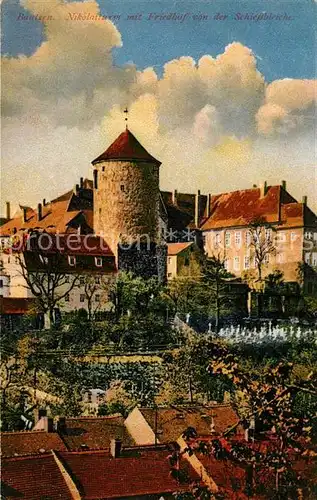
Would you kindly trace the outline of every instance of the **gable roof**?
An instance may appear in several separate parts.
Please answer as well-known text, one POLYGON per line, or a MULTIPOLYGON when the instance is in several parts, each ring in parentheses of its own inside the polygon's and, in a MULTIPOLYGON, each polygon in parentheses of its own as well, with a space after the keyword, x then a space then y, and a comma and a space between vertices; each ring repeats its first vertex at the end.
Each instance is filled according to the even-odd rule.
POLYGON ((51 450, 52 449, 60 451, 67 450, 67 448, 62 439, 56 432, 34 431, 22 431, 18 432, 5 432, 1 433, 1 453, 3 457, 9 457, 27 455, 42 454, 51 450))
POLYGON ((305 204, 299 203, 281 186, 268 186, 265 196, 261 194, 261 189, 257 188, 235 191, 216 195, 211 197, 210 216, 202 221, 201 228, 203 230, 218 229, 230 227, 248 226, 253 219, 262 218, 267 222, 276 224, 278 228, 313 226, 317 228, 317 217, 305 204))
POLYGON ((66 428, 60 433, 69 450, 81 450, 83 446, 87 447, 89 449, 106 449, 110 447, 110 441, 115 438, 120 439, 124 446, 128 446, 134 444, 132 437, 129 434, 124 425, 124 417, 117 415, 113 416, 97 417, 82 417, 66 418, 66 428))
POLYGON ((151 162, 160 165, 161 163, 148 153, 145 149, 139 142, 136 137, 127 129, 121 133, 113 143, 99 156, 94 160, 92 162, 93 165, 100 162, 107 161, 122 161, 122 160, 142 162, 151 162))
POLYGON ((72 500, 72 496, 63 478, 52 454, 46 454, 37 456, 6 458, 2 458, 2 480, 1 491, 4 497, 8 500, 19 498, 26 500, 41 500, 45 498, 50 498, 50 500, 72 500))
POLYGON ((281 186, 273 186, 268 188, 266 195, 261 198, 261 190, 258 188, 235 191, 212 196, 210 211, 211 215, 202 225, 201 229, 204 230, 236 226, 248 226, 253 219, 261 217, 265 217, 266 221, 272 223, 278 223, 280 214, 279 213, 281 190, 281 186))
POLYGON ((162 443, 166 443, 176 441, 188 427, 194 427, 199 437, 207 436, 211 437, 211 425, 213 420, 215 433, 219 434, 226 430, 229 426, 233 425, 239 421, 238 417, 230 405, 224 405, 204 406, 193 406, 187 407, 183 406, 175 407, 152 409, 154 408, 138 408, 153 431, 157 428, 158 440, 162 443))
POLYGON ((146 495, 153 495, 188 490, 191 481, 199 481, 199 477, 186 460, 180 460, 180 469, 187 472, 189 479, 188 483, 180 483, 171 476, 171 466, 168 458, 171 452, 165 447, 158 446, 156 447, 137 447, 122 450, 122 454, 117 458, 113 458, 108 452, 102 451, 72 453, 68 452, 58 453, 58 457, 65 465, 75 479, 82 498, 86 500, 123 498, 146 495))
POLYGON ((179 254, 193 245, 193 242, 184 242, 182 243, 168 243, 167 246, 168 252, 168 256, 174 256, 179 254))

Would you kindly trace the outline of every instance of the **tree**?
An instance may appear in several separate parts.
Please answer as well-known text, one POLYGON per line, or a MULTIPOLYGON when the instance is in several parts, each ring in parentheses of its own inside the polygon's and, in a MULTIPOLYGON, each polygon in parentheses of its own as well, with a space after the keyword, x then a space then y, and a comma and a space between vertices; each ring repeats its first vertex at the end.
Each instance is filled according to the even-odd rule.
POLYGON ((315 455, 310 445, 313 419, 316 411, 311 415, 307 412, 296 412, 294 406, 295 399, 298 393, 307 393, 317 396, 316 386, 317 376, 316 370, 312 371, 303 381, 294 384, 292 375, 293 364, 289 362, 279 362, 258 373, 251 373, 243 361, 223 343, 214 342, 209 364, 209 373, 212 378, 224 378, 233 384, 234 390, 243 395, 246 404, 244 410, 240 412, 240 419, 220 435, 211 438, 209 442, 200 442, 194 428, 183 432, 189 446, 183 452, 191 453, 198 451, 243 469, 245 472, 243 488, 248 497, 261 495, 266 498, 285 499, 314 498, 314 489, 309 477, 309 470, 312 475, 312 460, 315 455), (248 440, 233 438, 234 433, 240 424, 249 432, 255 427, 252 437, 248 440), (305 464, 298 469, 300 463, 305 464))
POLYGON ((224 306, 228 306, 230 302, 230 299, 227 292, 227 285, 226 280, 232 276, 225 268, 225 261, 218 256, 215 255, 206 259, 203 271, 204 273, 204 281, 206 284, 206 295, 208 300, 214 305, 215 315, 215 330, 218 331, 221 312, 224 306))
POLYGON ((84 287, 84 293, 87 300, 88 321, 92 322, 94 319, 96 314, 102 307, 105 303, 109 296, 110 284, 108 278, 104 276, 100 276, 96 277, 88 274, 85 278, 84 287), (98 302, 96 299, 98 295, 98 302))
POLYGON ((258 312, 258 316, 261 316, 262 310, 262 294, 264 285, 263 278, 263 272, 271 255, 276 254, 276 249, 272 233, 277 230, 269 224, 268 224, 265 218, 260 217, 252 220, 249 225, 250 245, 250 258, 254 259, 255 268, 257 276, 256 275, 256 280, 252 279, 254 288, 257 290, 258 312))
POLYGON ((255 263, 255 267, 257 271, 258 279, 259 283, 262 283, 263 276, 263 272, 266 262, 270 255, 276 254, 276 249, 272 235, 272 232, 276 231, 274 227, 267 223, 265 218, 257 218, 252 220, 249 226, 250 241, 251 257, 254 257, 255 263))
POLYGON ((25 288, 29 289, 36 300, 39 311, 48 316, 49 328, 54 325, 54 310, 65 297, 78 285, 79 279, 78 274, 71 274, 65 266, 65 256, 57 250, 49 253, 43 251, 39 249, 35 250, 21 252, 16 255, 17 262, 19 265, 19 271, 25 282, 25 288))

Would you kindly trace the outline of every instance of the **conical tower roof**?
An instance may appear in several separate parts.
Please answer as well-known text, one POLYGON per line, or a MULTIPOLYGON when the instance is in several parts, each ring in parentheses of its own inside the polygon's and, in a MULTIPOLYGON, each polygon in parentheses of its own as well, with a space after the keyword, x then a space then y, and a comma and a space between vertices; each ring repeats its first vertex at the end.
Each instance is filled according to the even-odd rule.
POLYGON ((99 163, 105 161, 122 161, 151 162, 159 165, 162 163, 152 156, 151 156, 130 131, 127 129, 117 137, 117 139, 109 146, 110 147, 94 160, 93 159, 92 164, 99 163))

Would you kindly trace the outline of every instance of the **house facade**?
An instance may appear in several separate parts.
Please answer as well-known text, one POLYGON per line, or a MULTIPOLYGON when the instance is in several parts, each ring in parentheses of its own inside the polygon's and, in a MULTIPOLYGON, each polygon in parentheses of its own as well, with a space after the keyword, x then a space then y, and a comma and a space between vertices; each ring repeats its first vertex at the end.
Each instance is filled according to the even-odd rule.
MULTIPOLYGON (((269 186, 265 183, 262 187, 220 194, 212 197, 210 201, 210 215, 201 225, 205 250, 208 256, 217 255, 224 261, 226 269, 237 276, 252 272, 256 273, 257 266, 255 245, 253 244, 254 234, 252 227, 256 221, 260 221, 259 225, 263 225, 261 236, 268 249, 263 259, 262 265, 263 277, 277 269, 283 272, 284 280, 288 282, 300 282, 299 268, 305 264, 313 268, 317 266, 317 216, 309 209, 305 196, 300 203, 287 192, 285 182, 280 186, 269 186)), ((317 293, 317 283, 313 272, 310 277, 306 277, 303 284, 307 293, 317 293)))

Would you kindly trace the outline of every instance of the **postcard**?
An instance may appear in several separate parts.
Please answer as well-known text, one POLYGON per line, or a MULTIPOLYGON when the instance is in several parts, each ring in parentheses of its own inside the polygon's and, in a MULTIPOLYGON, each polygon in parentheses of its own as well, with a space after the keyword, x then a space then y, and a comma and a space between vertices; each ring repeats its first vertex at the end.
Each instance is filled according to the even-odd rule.
POLYGON ((174 0, 1 0, 2 49, 0 273, 1 369, 1 498, 52 499, 275 499, 313 500, 317 495, 317 390, 317 195, 316 144, 316 0, 174 0))

